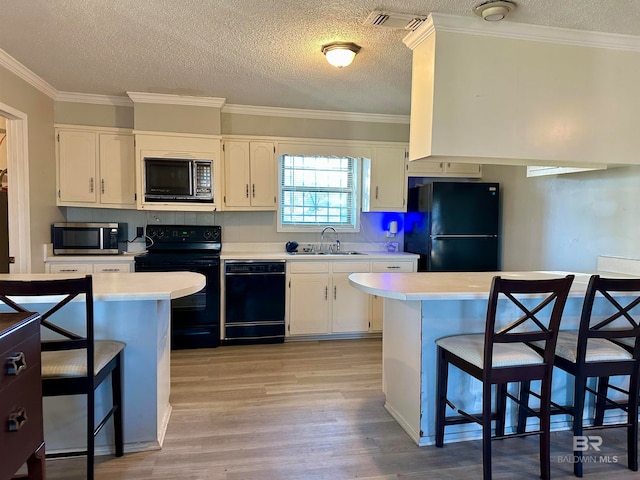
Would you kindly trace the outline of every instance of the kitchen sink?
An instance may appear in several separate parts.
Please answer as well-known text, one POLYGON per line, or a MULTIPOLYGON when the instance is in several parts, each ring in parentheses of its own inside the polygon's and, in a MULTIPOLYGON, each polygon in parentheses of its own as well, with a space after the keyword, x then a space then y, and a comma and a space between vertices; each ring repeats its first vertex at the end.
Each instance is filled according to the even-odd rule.
POLYGON ((336 255, 340 256, 347 255, 366 255, 366 253, 354 251, 350 251, 328 252, 319 252, 315 251, 311 252, 306 252, 289 252, 290 255, 312 256, 321 255, 336 255))

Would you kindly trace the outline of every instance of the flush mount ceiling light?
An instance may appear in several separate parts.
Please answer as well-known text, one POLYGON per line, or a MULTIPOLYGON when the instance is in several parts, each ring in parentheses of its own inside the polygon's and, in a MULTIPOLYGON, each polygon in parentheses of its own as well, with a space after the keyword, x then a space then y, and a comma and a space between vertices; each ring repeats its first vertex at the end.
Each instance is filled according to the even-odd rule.
POLYGON ((360 51, 361 47, 352 42, 333 42, 322 46, 321 51, 326 57, 327 61, 334 66, 340 68, 350 65, 358 52, 360 51))
POLYGON ((493 22, 503 20, 508 14, 508 13, 516 8, 516 4, 508 1, 488 1, 473 8, 475 15, 481 16, 484 20, 493 22))

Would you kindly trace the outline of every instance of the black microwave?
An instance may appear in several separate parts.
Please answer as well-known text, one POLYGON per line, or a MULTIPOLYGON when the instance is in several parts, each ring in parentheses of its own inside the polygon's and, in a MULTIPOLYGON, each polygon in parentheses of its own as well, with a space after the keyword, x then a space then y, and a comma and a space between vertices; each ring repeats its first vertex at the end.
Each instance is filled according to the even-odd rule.
POLYGON ((213 161, 201 159, 165 158, 156 158, 144 157, 144 197, 146 202, 190 202, 213 203, 214 199, 213 184, 213 161))
POLYGON ((127 239, 127 223, 54 223, 51 228, 51 234, 54 254, 86 254, 90 255, 111 254, 117 254, 125 250, 127 239))

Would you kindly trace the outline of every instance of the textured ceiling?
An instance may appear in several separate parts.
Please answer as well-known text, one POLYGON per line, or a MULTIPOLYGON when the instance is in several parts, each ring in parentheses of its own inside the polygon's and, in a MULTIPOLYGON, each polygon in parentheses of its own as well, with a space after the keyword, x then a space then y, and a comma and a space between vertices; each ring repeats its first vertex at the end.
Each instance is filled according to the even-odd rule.
MULTIPOLYGON (((409 115, 411 52, 401 41, 407 32, 362 24, 372 10, 425 15, 435 12, 474 17, 471 9, 482 1, 465 0, 241 0, 0 0, 0 48, 61 92, 124 96, 128 91, 198 96, 221 97, 231 104, 409 115), (333 41, 352 41, 363 47, 351 66, 344 69, 331 68, 320 52, 321 45, 333 41)), ((640 36, 640 0, 515 0, 518 6, 506 21, 640 36)))

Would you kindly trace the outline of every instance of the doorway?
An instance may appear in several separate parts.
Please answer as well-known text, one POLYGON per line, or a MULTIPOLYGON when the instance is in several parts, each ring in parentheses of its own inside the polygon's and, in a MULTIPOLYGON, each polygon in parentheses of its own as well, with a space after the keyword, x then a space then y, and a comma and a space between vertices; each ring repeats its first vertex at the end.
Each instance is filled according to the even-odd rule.
POLYGON ((5 121, 5 137, 3 148, 6 143, 7 163, 7 170, 11 176, 12 187, 7 192, 8 242, 8 254, 16 260, 8 266, 10 273, 31 273, 31 256, 29 182, 28 141, 28 118, 26 114, 0 102, 0 115, 5 121))

